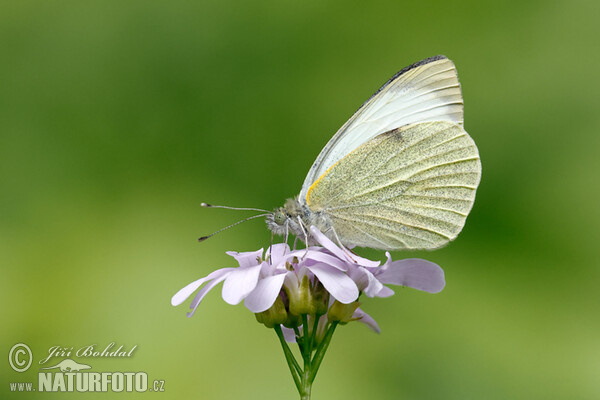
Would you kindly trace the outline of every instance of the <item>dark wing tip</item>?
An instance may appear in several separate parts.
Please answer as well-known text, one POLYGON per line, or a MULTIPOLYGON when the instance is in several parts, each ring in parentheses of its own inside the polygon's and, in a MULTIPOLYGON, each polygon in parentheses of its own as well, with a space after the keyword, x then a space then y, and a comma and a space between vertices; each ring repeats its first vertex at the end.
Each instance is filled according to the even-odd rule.
POLYGON ((384 84, 370 97, 365 101, 361 107, 368 103, 369 101, 386 87, 392 82, 400 76, 409 71, 420 66, 428 64, 439 60, 448 59, 445 55, 437 55, 422 60, 412 64, 402 69, 395 74, 384 84))
POLYGON ((392 76, 378 91, 379 92, 391 82, 400 76, 407 72, 420 66, 428 64, 443 59, 447 59, 447 57, 443 55, 437 55, 422 60, 412 64, 402 69, 392 76))
POLYGON ((412 64, 404 68, 395 74, 390 80, 392 80, 397 77, 410 70, 426 64, 434 62, 439 60, 448 59, 446 56, 442 55, 437 55, 422 60, 412 64))

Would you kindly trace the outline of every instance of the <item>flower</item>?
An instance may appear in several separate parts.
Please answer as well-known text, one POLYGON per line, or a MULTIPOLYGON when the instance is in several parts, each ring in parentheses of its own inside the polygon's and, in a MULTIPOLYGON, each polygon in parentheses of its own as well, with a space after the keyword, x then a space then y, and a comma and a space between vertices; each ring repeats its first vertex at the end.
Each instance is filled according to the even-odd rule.
POLYGON ((290 330, 283 329, 287 340, 293 340, 292 330, 302 325, 301 314, 320 318, 317 331, 324 330, 327 320, 345 323, 356 320, 364 323, 375 332, 380 331, 376 322, 357 306, 359 297, 363 292, 367 297, 389 297, 395 293, 386 284, 405 286, 432 293, 439 293, 445 285, 443 270, 431 261, 413 258, 393 262, 390 255, 386 252, 387 260, 381 267, 379 262, 365 259, 334 243, 313 226, 309 231, 322 247, 315 246, 293 251, 284 243, 272 245, 263 256, 263 249, 252 252, 226 252, 238 261, 239 267, 218 269, 205 277, 188 284, 173 296, 171 302, 175 306, 181 304, 204 284, 192 301, 188 317, 192 316, 207 293, 219 283, 223 281, 222 298, 229 304, 236 305, 242 301, 249 310, 257 315, 257 319, 268 327, 282 325, 290 330))
POLYGON ((251 311, 255 313, 263 312, 273 305, 284 284, 292 295, 296 295, 303 279, 308 276, 310 280, 317 279, 334 298, 343 303, 349 303, 355 300, 359 293, 356 284, 345 273, 347 267, 342 261, 329 254, 322 252, 320 248, 313 248, 291 251, 286 244, 275 244, 267 251, 263 260, 263 249, 253 252, 227 252, 227 254, 235 258, 239 264, 239 268, 223 268, 215 271, 207 276, 189 284, 174 295, 171 301, 173 305, 179 305, 202 285, 207 283, 197 294, 191 304, 192 311, 188 316, 193 314, 204 297, 214 286, 224 280, 222 296, 227 303, 234 305, 245 299, 245 306, 251 311))
POLYGON ((355 254, 350 254, 349 250, 340 248, 314 226, 310 228, 312 234, 322 246, 340 258, 345 258, 349 266, 348 270, 350 275, 357 285, 360 291, 365 293, 366 297, 389 297, 395 293, 383 284, 391 284, 409 287, 431 293, 439 293, 445 286, 444 272, 437 264, 423 259, 413 258, 396 261, 392 261, 390 253, 386 251, 387 262, 379 268, 379 262, 375 262, 363 258, 355 254))
POLYGON ((235 305, 243 301, 246 307, 255 314, 257 321, 274 330, 280 342, 291 374, 297 389, 303 399, 310 399, 310 390, 337 326, 346 324, 352 321, 360 321, 376 332, 381 331, 373 318, 360 309, 359 297, 364 293, 366 297, 389 297, 395 293, 386 284, 406 286, 432 293, 440 292, 445 284, 443 270, 434 263, 419 259, 392 261, 390 254, 386 252, 387 260, 381 267, 379 262, 365 259, 345 248, 336 245, 315 227, 311 225, 310 234, 322 247, 314 246, 292 251, 286 243, 272 245, 263 256, 263 249, 253 252, 226 252, 237 260, 239 267, 218 269, 205 277, 186 285, 172 297, 171 304, 179 305, 198 290, 190 306, 188 317, 192 316, 207 293, 219 283, 223 281, 222 296, 227 303, 235 305), (296 341, 303 364, 302 368, 287 343, 296 341))

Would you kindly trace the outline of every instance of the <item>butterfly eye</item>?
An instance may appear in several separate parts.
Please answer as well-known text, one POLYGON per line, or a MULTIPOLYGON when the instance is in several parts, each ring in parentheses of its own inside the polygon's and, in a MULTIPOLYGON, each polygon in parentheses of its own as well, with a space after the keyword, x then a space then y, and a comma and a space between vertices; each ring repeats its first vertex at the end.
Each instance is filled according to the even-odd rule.
POLYGON ((274 222, 278 225, 282 225, 284 224, 287 217, 283 211, 284 210, 279 209, 273 213, 273 218, 274 222))

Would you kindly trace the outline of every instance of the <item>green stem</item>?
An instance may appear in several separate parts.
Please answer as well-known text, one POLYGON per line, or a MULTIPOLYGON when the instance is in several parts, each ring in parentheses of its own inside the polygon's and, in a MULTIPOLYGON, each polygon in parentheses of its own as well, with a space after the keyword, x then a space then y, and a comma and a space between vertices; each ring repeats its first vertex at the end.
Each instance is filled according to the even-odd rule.
POLYGON ((314 318, 313 328, 312 333, 310 340, 310 350, 309 355, 312 355, 312 352, 314 348, 314 344, 316 339, 319 320, 321 316, 322 315, 316 314, 314 318))
POLYGON ((303 327, 303 341, 302 352, 304 363, 304 370, 302 376, 302 380, 301 384, 300 395, 302 400, 309 400, 310 398, 312 382, 310 379, 311 373, 311 355, 312 351, 310 345, 312 341, 311 339, 309 326, 308 321, 308 317, 307 313, 302 315, 303 327))
MULTIPOLYGON (((327 350, 332 337, 337 326, 339 322, 332 322, 323 339, 323 340, 318 347, 312 362, 311 365, 311 374, 309 375, 309 379, 312 384, 315 378, 324 356, 327 350)), ((305 375, 306 373, 306 367, 305 369, 305 375)))
MULTIPOLYGON (((276 332, 282 346, 286 359, 289 368, 298 391, 301 393, 302 386, 300 381, 299 374, 302 372, 290 349, 286 342, 280 325, 275 325, 274 328, 276 332)), ((303 379, 304 381, 304 374, 303 379)))
POLYGON ((309 326, 308 321, 308 317, 307 313, 302 315, 303 327, 303 340, 302 353, 303 359, 309 358, 311 353, 310 352, 310 342, 311 342, 309 326))
MULTIPOLYGON (((289 369, 292 375, 294 382, 302 400, 310 400, 312 385, 338 323, 334 321, 330 324, 322 341, 317 347, 313 358, 312 355, 313 349, 317 334, 317 328, 319 316, 315 314, 314 318, 313 330, 310 329, 308 321, 308 315, 304 314, 302 317, 303 324, 302 337, 297 336, 299 348, 304 362, 304 369, 300 367, 286 342, 280 324, 274 327, 283 349, 289 369), (300 339, 302 343, 300 346, 300 339)), ((299 329, 295 331, 299 334, 299 329)))

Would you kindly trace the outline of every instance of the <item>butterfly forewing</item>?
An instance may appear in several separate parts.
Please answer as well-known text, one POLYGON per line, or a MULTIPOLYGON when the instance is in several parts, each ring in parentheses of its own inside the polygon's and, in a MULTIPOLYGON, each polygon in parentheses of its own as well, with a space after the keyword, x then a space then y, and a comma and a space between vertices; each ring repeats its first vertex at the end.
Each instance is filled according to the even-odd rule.
POLYGON ((342 244, 383 249, 431 249, 441 247, 456 237, 462 228, 473 203, 481 172, 478 150, 473 141, 460 125, 444 121, 435 121, 408 125, 382 134, 360 146, 336 163, 311 186, 307 194, 307 204, 313 212, 323 211, 329 218, 342 244))
POLYGON ((321 152, 306 177, 300 196, 302 199, 306 196, 309 187, 329 168, 356 148, 381 134, 407 124, 430 121, 449 121, 462 126, 463 120, 463 105, 461 92, 456 70, 452 62, 443 56, 437 56, 422 61, 405 68, 393 77, 367 101, 361 107, 336 133, 321 152))

